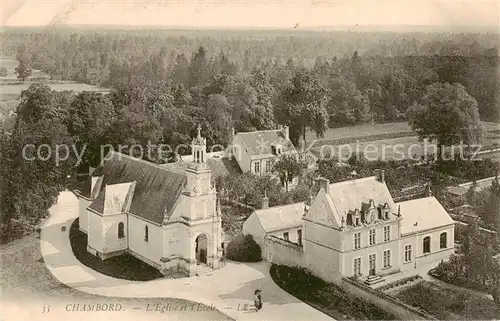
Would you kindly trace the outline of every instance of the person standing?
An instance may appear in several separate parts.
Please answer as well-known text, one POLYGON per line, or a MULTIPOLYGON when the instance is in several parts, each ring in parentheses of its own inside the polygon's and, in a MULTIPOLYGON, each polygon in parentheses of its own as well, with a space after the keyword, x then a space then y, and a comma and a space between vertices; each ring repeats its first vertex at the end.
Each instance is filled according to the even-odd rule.
POLYGON ((255 290, 254 293, 254 302, 255 310, 257 313, 260 309, 259 294, 259 290, 255 290))
POLYGON ((257 292, 256 294, 258 303, 257 306, 257 310, 260 310, 262 307, 262 303, 261 290, 257 290, 256 292, 257 292))

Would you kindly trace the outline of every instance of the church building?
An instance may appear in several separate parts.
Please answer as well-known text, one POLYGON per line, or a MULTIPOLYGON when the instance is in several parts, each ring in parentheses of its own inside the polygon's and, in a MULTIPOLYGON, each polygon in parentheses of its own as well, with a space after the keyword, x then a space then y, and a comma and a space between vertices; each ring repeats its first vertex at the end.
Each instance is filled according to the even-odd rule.
POLYGON ((159 165, 117 152, 111 151, 101 165, 94 172, 91 178, 89 194, 79 196, 79 228, 88 235, 87 250, 103 260, 127 253, 158 269, 164 276, 180 272, 188 276, 197 275, 199 271, 203 271, 220 268, 222 255, 222 233, 220 208, 212 178, 211 171, 206 162, 206 139, 202 137, 198 126, 198 135, 192 142, 192 160, 183 171, 170 166, 159 165))

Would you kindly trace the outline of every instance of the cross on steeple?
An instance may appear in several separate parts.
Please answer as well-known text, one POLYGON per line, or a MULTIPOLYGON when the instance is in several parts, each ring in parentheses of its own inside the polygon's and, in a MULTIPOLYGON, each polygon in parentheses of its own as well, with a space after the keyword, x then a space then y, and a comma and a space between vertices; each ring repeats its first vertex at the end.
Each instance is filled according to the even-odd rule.
POLYGON ((197 136, 197 138, 201 138, 201 126, 202 125, 198 124, 197 131, 198 131, 197 136))

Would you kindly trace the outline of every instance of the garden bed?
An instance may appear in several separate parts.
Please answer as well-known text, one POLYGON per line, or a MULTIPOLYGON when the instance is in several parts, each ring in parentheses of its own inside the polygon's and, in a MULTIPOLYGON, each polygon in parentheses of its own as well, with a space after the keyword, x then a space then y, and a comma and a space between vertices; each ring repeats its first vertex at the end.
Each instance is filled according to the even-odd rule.
POLYGON ((270 273, 275 283, 281 288, 294 296, 304 302, 337 320, 393 320, 398 318, 393 315, 371 303, 364 300, 347 292, 341 287, 335 284, 326 282, 312 275, 308 270, 278 265, 272 265, 270 273))
POLYGON ((70 233, 70 241, 73 252, 76 258, 84 265, 100 273, 116 278, 137 281, 147 281, 162 278, 164 277, 157 269, 128 254, 124 254, 116 257, 110 258, 104 261, 88 252, 87 249, 87 235, 79 230, 79 219, 76 219, 71 226, 70 233))
POLYGON ((413 286, 404 289, 397 294, 396 297, 406 303, 425 310, 443 320, 486 320, 497 319, 500 314, 500 310, 495 305, 493 301, 485 297, 464 291, 453 290, 448 288, 444 288, 432 282, 423 281, 413 286))

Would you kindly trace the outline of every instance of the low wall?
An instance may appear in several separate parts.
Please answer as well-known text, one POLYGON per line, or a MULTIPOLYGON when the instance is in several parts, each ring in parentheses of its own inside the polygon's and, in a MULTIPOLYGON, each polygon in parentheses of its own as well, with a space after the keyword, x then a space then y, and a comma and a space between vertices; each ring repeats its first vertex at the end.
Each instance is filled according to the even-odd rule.
POLYGON ((433 316, 423 311, 409 305, 395 298, 381 292, 373 289, 365 285, 344 277, 339 283, 346 291, 360 297, 397 316, 401 320, 439 320, 433 316))
POLYGON ((305 258, 304 254, 303 247, 298 245, 278 238, 274 236, 266 236, 264 239, 264 243, 265 245, 263 251, 264 251, 263 256, 264 260, 279 265, 283 265, 293 267, 305 267, 305 258))

